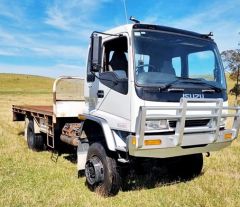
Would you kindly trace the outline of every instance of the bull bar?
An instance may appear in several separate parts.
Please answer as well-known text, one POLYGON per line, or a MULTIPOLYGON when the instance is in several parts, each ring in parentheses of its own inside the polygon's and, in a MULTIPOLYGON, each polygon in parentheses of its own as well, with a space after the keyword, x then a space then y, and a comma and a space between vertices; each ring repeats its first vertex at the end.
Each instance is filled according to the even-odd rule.
POLYGON ((146 121, 151 120, 160 120, 164 119, 171 120, 175 120, 176 124, 175 131, 172 137, 175 146, 181 146, 183 139, 185 133, 197 133, 210 132, 215 135, 211 141, 214 144, 217 140, 219 135, 221 119, 223 118, 232 117, 234 118, 233 122, 232 127, 229 131, 233 134, 232 139, 237 138, 239 130, 240 124, 240 107, 231 107, 223 106, 223 99, 195 99, 181 98, 179 106, 168 106, 148 107, 142 106, 140 108, 136 125, 136 148, 140 149, 144 147, 145 127, 146 121), (208 127, 207 129, 185 128, 185 121, 193 119, 203 119, 207 118, 211 120, 211 127, 208 127), (154 111, 163 111, 166 110, 176 111, 176 115, 164 114, 156 114, 152 113, 150 114, 147 112, 154 111), (212 106, 189 106, 189 103, 210 103, 215 104, 212 106), (204 111, 208 111, 209 114, 187 114, 191 111, 197 111, 199 112, 204 111), (235 113, 229 113, 229 111, 235 111, 235 113), (223 113, 223 111, 228 111, 227 113, 223 113))

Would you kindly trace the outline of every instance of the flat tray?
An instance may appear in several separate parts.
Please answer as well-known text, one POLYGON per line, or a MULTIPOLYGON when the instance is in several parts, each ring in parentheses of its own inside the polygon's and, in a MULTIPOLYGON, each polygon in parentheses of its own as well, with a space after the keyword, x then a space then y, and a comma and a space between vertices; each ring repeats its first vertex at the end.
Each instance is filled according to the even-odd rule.
POLYGON ((47 115, 52 116, 53 114, 53 106, 48 106, 32 105, 24 105, 16 106, 18 105, 13 105, 13 111, 14 109, 16 110, 20 110, 25 111, 38 113, 47 115))

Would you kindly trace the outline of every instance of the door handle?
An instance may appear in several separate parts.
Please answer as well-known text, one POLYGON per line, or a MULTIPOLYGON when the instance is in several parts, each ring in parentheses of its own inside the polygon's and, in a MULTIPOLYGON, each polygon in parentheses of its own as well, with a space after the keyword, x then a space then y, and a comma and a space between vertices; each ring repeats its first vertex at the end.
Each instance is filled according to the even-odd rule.
POLYGON ((99 98, 103 98, 104 96, 104 91, 102 90, 98 90, 97 93, 97 97, 99 98))

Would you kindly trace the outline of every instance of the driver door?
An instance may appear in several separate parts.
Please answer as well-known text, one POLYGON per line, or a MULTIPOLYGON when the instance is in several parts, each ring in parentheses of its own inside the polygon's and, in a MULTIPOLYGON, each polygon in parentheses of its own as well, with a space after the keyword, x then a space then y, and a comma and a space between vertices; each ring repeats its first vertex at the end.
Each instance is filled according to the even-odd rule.
POLYGON ((90 92, 95 95, 97 101, 96 103, 95 110, 91 113, 100 117, 106 119, 111 128, 126 131, 130 130, 130 105, 129 84, 128 75, 129 71, 128 64, 128 40, 127 36, 122 36, 120 37, 113 37, 109 38, 103 42, 103 61, 102 70, 98 73, 99 79, 95 79, 90 92))

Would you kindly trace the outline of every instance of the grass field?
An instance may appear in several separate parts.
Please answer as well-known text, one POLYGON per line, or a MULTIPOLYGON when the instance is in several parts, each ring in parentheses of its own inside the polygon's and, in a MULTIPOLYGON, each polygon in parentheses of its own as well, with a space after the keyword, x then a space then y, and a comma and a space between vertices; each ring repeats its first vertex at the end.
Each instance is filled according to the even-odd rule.
MULTIPOLYGON (((179 182, 167 184, 158 183, 155 187, 150 189, 144 188, 138 188, 134 190, 123 192, 121 190, 117 196, 109 198, 103 198, 94 193, 89 191, 85 185, 85 178, 77 178, 76 165, 66 159, 66 155, 60 156, 57 163, 51 160, 51 152, 47 151, 38 153, 28 149, 23 136, 24 123, 12 123, 11 104, 51 104, 52 100, 52 94, 51 94, 53 79, 31 76, 0 74, 0 206, 88 206, 102 206, 106 207, 111 206, 142 206, 177 206, 181 207, 188 206, 197 206, 201 207, 214 206, 220 206, 235 207, 240 206, 240 139, 235 141, 232 146, 221 151, 212 153, 210 158, 204 158, 204 167, 202 175, 188 182, 179 182)), ((233 102, 233 97, 230 97, 230 102, 233 102)), ((234 85, 230 81, 229 84, 234 85)))

